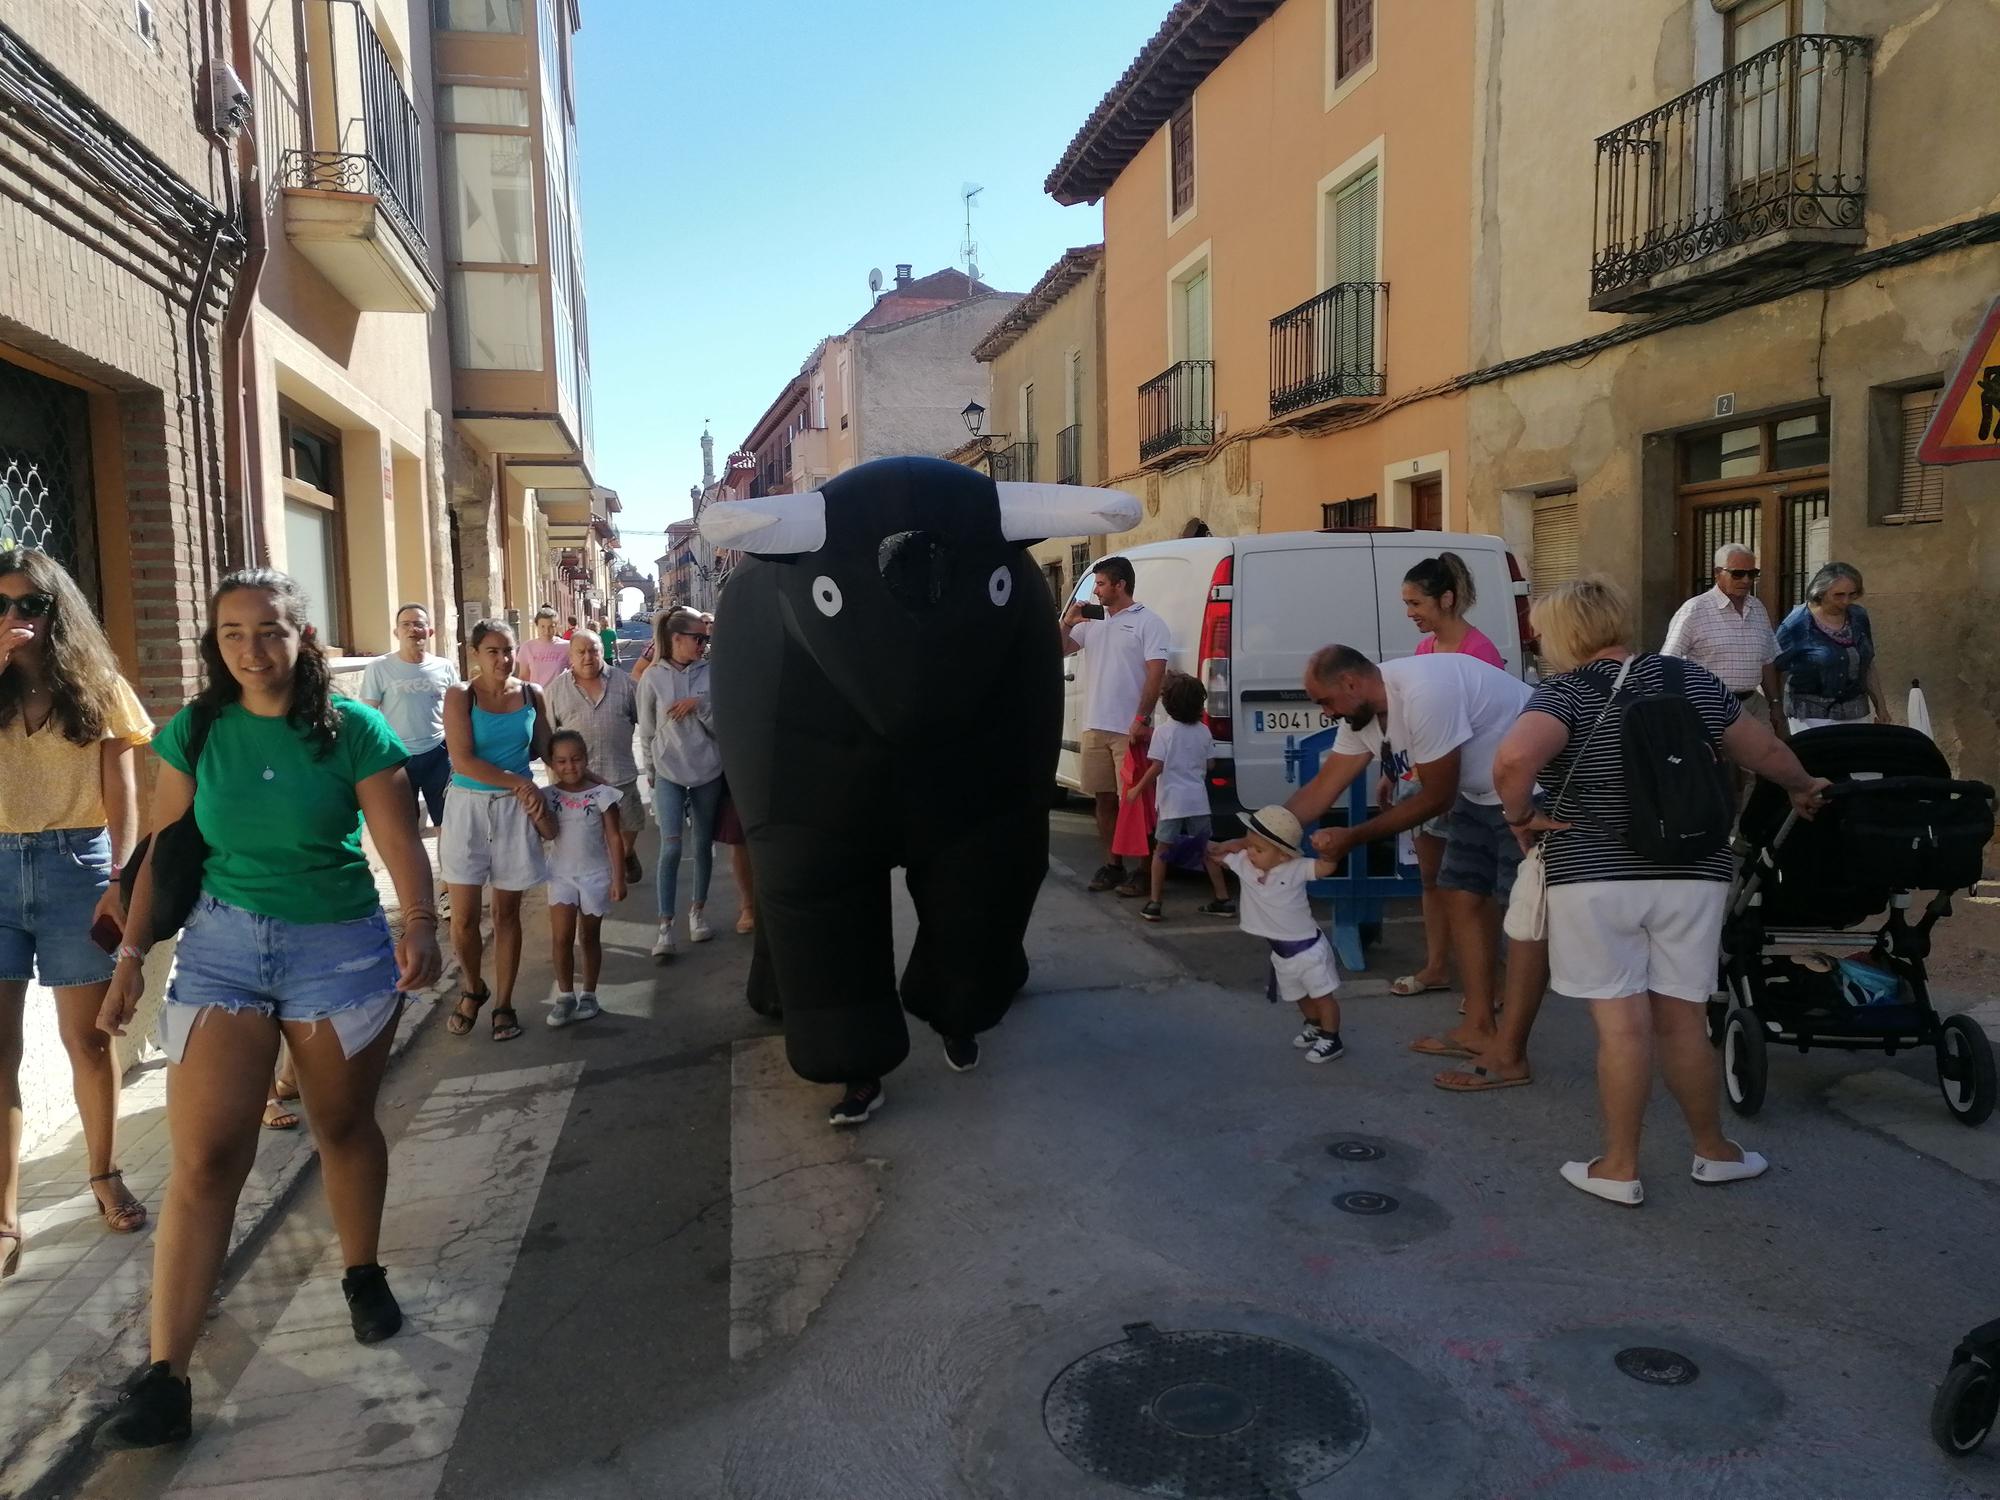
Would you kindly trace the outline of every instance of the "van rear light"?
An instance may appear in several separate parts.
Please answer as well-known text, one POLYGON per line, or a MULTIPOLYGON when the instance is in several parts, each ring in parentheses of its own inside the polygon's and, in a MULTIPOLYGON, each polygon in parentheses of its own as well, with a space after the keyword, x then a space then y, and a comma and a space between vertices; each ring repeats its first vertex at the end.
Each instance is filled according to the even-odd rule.
POLYGON ((1536 640, 1530 620, 1530 585, 1514 554, 1508 550, 1506 556, 1517 618, 1517 629, 1520 642, 1524 653, 1532 650, 1536 640))
POLYGON ((1230 652, 1233 597, 1233 555, 1225 554, 1216 565, 1203 611, 1198 648, 1198 674, 1206 692, 1205 720, 1216 741, 1230 741, 1233 737, 1233 719, 1230 652))

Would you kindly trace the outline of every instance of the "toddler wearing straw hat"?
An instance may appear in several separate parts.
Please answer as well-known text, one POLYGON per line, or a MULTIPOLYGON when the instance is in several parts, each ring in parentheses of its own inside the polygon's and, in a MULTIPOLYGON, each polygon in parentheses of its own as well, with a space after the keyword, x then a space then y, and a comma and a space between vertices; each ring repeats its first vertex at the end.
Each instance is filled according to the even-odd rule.
POLYGON ((1304 855, 1301 826, 1295 815, 1281 805, 1271 805, 1245 817, 1246 838, 1209 846, 1209 864, 1228 868, 1238 875, 1241 930, 1265 940, 1270 948, 1270 998, 1296 1001, 1303 1017, 1303 1028, 1293 1042, 1313 1065, 1336 1060, 1344 1054, 1336 992, 1340 983, 1331 944, 1311 915, 1307 882, 1334 874, 1335 863, 1304 855))

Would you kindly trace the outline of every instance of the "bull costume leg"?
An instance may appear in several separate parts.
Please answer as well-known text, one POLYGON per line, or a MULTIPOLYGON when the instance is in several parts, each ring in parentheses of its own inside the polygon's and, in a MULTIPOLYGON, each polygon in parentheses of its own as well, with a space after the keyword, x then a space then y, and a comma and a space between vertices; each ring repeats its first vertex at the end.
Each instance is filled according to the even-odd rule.
MULTIPOLYGON (((878 1080, 908 1054, 908 1034, 894 981, 888 878, 903 863, 921 924, 900 992, 903 1006, 948 1036, 966 1037, 995 1025, 1028 974, 1023 939, 1047 861, 1047 800, 1061 730, 1061 667, 1054 602, 1026 547, 1035 539, 1119 532, 1138 522, 1140 502, 1120 492, 1054 485, 996 483, 978 471, 932 459, 883 459, 840 474, 821 491, 712 504, 700 517, 706 540, 749 557, 732 571, 718 605, 714 651, 714 722, 726 774, 750 841, 758 893, 757 943, 748 998, 759 1012, 784 1019, 790 1065, 808 1080, 856 1085, 878 1080)), ((852 1090, 830 1119, 855 1124, 852 1090)))

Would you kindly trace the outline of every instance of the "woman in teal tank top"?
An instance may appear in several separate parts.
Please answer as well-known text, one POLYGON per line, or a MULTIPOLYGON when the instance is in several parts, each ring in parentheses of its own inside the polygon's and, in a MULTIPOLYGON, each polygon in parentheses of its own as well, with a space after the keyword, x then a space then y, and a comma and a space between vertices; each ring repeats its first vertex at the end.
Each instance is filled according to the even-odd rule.
POLYGON ((452 941, 464 972, 460 1000, 445 1022, 452 1035, 467 1035, 490 997, 492 1040, 511 1041, 522 1033, 512 1000, 521 954, 521 894, 547 882, 542 840, 531 819, 541 797, 529 771, 533 759, 546 759, 550 717, 540 688, 514 676, 516 638, 504 620, 482 620, 473 626, 469 639, 474 666, 473 680, 448 690, 443 711, 447 745, 453 768, 439 847, 440 872, 452 895, 452 941), (485 888, 491 886, 494 934, 491 991, 482 981, 481 911, 485 888))

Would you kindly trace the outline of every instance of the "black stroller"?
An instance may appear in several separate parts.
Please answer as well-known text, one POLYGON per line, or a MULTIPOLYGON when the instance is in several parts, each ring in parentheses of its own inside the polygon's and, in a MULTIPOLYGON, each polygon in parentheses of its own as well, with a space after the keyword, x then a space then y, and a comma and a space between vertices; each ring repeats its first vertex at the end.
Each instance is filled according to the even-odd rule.
POLYGON ((1978 1023, 1964 1014, 1940 1019, 1928 994, 1925 964, 1933 927, 1951 912, 1951 896, 1976 884, 1994 827, 1994 791, 1983 783, 1952 780, 1944 757, 1928 736, 1909 728, 1856 723, 1801 731, 1790 743, 1808 772, 1832 780, 1827 807, 1812 821, 1797 819, 1782 788, 1761 781, 1740 820, 1738 874, 1724 931, 1723 973, 1726 995, 1709 1001, 1709 1035, 1723 1047, 1726 1092, 1737 1115, 1755 1115, 1765 1099, 1769 1044, 1895 1052, 1914 1047, 1934 1048, 1939 1085, 1952 1116, 1970 1127, 1983 1123, 1995 1108, 1996 1082, 1993 1049, 1978 1023), (1914 892, 1934 893, 1913 921, 1914 892))

